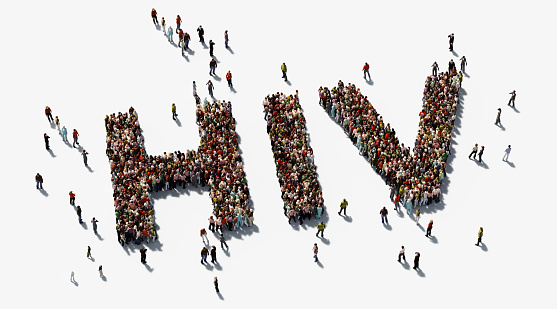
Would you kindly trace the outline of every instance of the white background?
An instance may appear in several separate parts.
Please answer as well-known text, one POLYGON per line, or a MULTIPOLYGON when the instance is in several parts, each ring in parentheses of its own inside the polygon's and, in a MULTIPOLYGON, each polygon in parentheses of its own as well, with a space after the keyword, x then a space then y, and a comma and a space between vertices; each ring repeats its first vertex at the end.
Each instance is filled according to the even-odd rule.
MULTIPOLYGON (((5 131, 1 150, 2 230, 0 306, 26 308, 56 304, 59 308, 137 306, 170 308, 225 304, 232 307, 382 306, 407 307, 550 307, 555 284, 554 163, 555 68, 554 9, 549 1, 450 1, 318 1, 193 1, 154 2, 139 1, 15 1, 3 4, 0 97, 5 131), (136 107, 150 154, 197 148, 199 141, 191 83, 196 80, 201 98, 207 95, 209 52, 197 41, 196 27, 204 26, 207 41, 214 39, 220 81, 214 80, 216 98, 231 100, 255 213, 255 226, 239 233, 227 233, 230 256, 218 249, 219 268, 200 266, 200 228, 206 227, 211 208, 208 192, 191 190, 155 195, 155 205, 160 245, 148 244, 147 267, 140 263, 139 248, 122 249, 116 238, 109 164, 105 154, 104 115, 136 107), (456 62, 464 54, 470 63, 463 84, 462 100, 441 204, 422 210, 422 227, 434 219, 432 242, 407 214, 396 215, 392 210, 387 187, 318 104, 318 86, 334 87, 339 79, 356 84, 406 145, 412 145, 416 135, 424 81, 434 60, 445 70, 451 57, 456 62), (285 219, 261 102, 268 93, 292 93, 299 91, 329 217, 324 241, 315 237, 315 220, 308 227, 289 226, 285 219), (149 15, 153 5, 174 29, 176 13, 183 18, 182 28, 191 35, 194 54, 184 58, 154 26, 149 15), (71 134, 73 127, 79 131, 81 145, 90 153, 88 170, 77 150, 67 146, 44 117, 44 105, 49 105, 71 134), (415 250, 421 252, 421 274, 396 262, 399 247, 405 244, 410 267, 415 250), (77 194, 76 203, 82 206, 86 228, 80 225, 67 197, 71 189, 77 194), (466 158, 475 142, 485 146, 484 166, 466 158), (378 211, 388 205, 391 231, 381 224, 378 211), (347 198, 349 220, 336 215, 341 198, 347 198), (44 176, 44 193, 35 189, 33 178, 38 171, 44 176), (484 249, 474 246, 480 225, 484 227, 484 249), (364 62, 370 63, 372 84, 362 80, 364 62), (318 242, 321 265, 312 262, 312 243, 318 242), (286 62, 291 85, 282 82, 280 64, 286 62), (236 93, 229 91, 224 76, 231 69, 236 93), (447 35, 454 31, 456 56, 449 52, 447 35), (516 109, 505 106, 513 89, 517 90, 516 109), (504 130, 494 125, 497 107, 501 107, 504 130), (500 161, 507 144, 513 145, 509 163, 500 161), (172 120, 170 106, 176 102, 181 126, 172 120), (91 217, 99 219, 99 238, 92 233, 91 217), (42 135, 50 134, 52 154, 45 150, 42 135), (223 32, 229 30, 231 52, 224 49, 223 32), (219 276, 221 297, 215 294, 212 277, 219 276), (102 263, 106 280, 101 280, 96 269, 102 263), (86 246, 91 246, 94 262, 86 258, 86 246), (73 269, 77 286, 68 280, 73 269)), ((217 239, 210 234, 211 244, 219 245, 217 239)))

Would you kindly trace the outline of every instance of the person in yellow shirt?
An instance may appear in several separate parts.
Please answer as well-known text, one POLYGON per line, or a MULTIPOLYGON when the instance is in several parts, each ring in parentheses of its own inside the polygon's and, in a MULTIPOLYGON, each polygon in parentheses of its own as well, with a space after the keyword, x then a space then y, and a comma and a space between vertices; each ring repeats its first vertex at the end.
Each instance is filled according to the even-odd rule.
POLYGON ((344 214, 346 217, 346 210, 348 203, 345 198, 344 200, 343 198, 343 200, 340 204, 340 209, 338 213, 340 216, 342 211, 343 212, 344 210, 344 214))
POLYGON ((476 244, 474 245, 479 246, 479 242, 480 243, 482 242, 483 232, 483 227, 480 227, 478 234, 478 240, 476 244))

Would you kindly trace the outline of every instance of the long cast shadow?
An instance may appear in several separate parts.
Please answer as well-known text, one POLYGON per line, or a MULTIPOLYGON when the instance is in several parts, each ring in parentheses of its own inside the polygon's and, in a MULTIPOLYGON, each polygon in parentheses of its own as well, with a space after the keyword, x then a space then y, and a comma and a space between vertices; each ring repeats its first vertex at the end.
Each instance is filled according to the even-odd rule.
POLYGON ((49 195, 47 191, 43 189, 39 189, 39 190, 43 196, 44 195, 46 197, 50 196, 49 195))
POLYGON ((57 157, 56 156, 51 149, 48 149, 47 151, 51 156, 51 157, 55 158, 53 157, 57 157))

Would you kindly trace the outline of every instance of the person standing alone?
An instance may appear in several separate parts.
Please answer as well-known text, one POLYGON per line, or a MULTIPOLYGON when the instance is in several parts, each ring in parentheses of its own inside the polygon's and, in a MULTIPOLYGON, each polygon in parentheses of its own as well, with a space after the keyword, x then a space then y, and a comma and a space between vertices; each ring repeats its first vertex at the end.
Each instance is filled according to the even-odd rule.
POLYGON ((72 192, 74 191, 70 191, 69 194, 70 200, 70 204, 74 206, 75 206, 75 197, 76 195, 72 192))
POLYGON ((173 120, 176 120, 176 117, 179 115, 176 112, 176 107, 175 103, 173 103, 171 108, 173 120))
POLYGON ((501 108, 498 108, 498 112, 496 118, 495 124, 498 125, 502 124, 501 123, 500 117, 501 115, 501 108))
POLYGON ((427 230, 425 236, 427 237, 431 236, 431 232, 433 225, 433 220, 430 220, 429 225, 428 223, 427 230))
POLYGON ((363 65, 364 79, 366 79, 366 75, 371 79, 369 71, 370 67, 368 63, 366 62, 364 66, 363 65))
POLYGON ((401 257, 403 258, 406 263, 405 253, 405 249, 404 246, 401 246, 401 250, 399 251, 398 258, 398 262, 401 262, 401 257))
POLYGON ((472 151, 469 155, 469 160, 473 155, 475 161, 476 158, 476 155, 478 151, 478 144, 476 143, 472 150, 472 151))
POLYGON ((343 212, 344 210, 344 214, 346 217, 346 210, 348 203, 345 198, 344 200, 343 198, 343 200, 340 204, 340 209, 338 213, 340 216, 342 211, 343 212))
POLYGON ((49 144, 49 139, 50 137, 45 133, 44 132, 44 136, 45 146, 48 151, 50 149, 49 144))
POLYGON ((201 43, 204 44, 204 30, 201 25, 197 28, 198 35, 201 43))
POLYGON ((465 72, 465 68, 467 64, 467 61, 465 56, 462 56, 460 60, 461 70, 464 74, 465 72))
POLYGON ((506 161, 507 161, 511 151, 511 145, 508 145, 508 147, 505 151, 505 153, 503 159, 501 160, 506 161))
POLYGON ((89 166, 88 165, 87 161, 88 159, 87 155, 89 154, 84 148, 81 155, 83 156, 84 164, 85 166, 89 166))
POLYGON ((206 84, 208 87, 208 91, 211 97, 213 97, 213 93, 214 87, 212 82, 211 81, 210 79, 206 84))
POLYGON ((153 8, 152 7, 151 16, 154 24, 157 25, 159 24, 157 17, 157 13, 155 9, 153 8))
POLYGON ((454 33, 452 33, 448 36, 449 40, 449 51, 453 51, 454 37, 454 33))
POLYGON ((226 75, 226 79, 228 83, 228 85, 231 89, 233 87, 232 80, 232 75, 230 71, 231 70, 229 70, 226 75))
POLYGON ((324 237, 324 230, 326 227, 326 226, 323 222, 322 220, 318 225, 318 230, 316 234, 316 237, 318 237, 319 233, 321 233, 321 237, 324 237))
POLYGON ((35 177, 36 185, 36 187, 38 190, 40 186, 40 189, 43 189, 43 185, 42 187, 43 182, 43 178, 38 172, 35 177))
POLYGON ((78 139, 79 135, 79 134, 76 129, 73 129, 73 134, 72 132, 73 140, 73 148, 77 148, 75 146, 75 144, 79 145, 78 139))
POLYGON ((419 252, 415 252, 414 264, 413 269, 415 269, 419 268, 419 264, 420 254, 419 252))
POLYGON ((97 223, 98 221, 94 216, 91 221, 93 228, 94 233, 97 234, 97 223))
POLYGON ((146 255, 147 249, 145 248, 141 248, 140 251, 141 259, 141 263, 145 264, 146 262, 146 255))
POLYGON ((516 106, 515 105, 516 92, 514 89, 510 94, 511 94, 511 98, 509 99, 508 106, 511 106, 511 102, 512 103, 512 107, 516 106))
POLYGON ((317 256, 318 252, 318 248, 317 243, 314 243, 313 250, 314 256, 314 260, 315 258, 314 262, 318 262, 318 258, 317 256))
POLYGON ((476 244, 474 245, 479 246, 479 242, 480 243, 484 244, 482 243, 483 231, 483 227, 480 227, 479 231, 478 232, 478 239, 476 244))
POLYGON ((388 213, 387 209, 384 206, 380 211, 382 222, 384 225, 386 221, 387 226, 389 224, 388 221, 387 217, 388 213))
POLYGON ((220 293, 218 284, 218 280, 217 277, 214 277, 214 285, 216 293, 220 293))
POLYGON ((284 62, 281 66, 281 70, 283 75, 282 74, 282 79, 283 77, 285 82, 287 82, 288 81, 287 76, 287 67, 284 62))

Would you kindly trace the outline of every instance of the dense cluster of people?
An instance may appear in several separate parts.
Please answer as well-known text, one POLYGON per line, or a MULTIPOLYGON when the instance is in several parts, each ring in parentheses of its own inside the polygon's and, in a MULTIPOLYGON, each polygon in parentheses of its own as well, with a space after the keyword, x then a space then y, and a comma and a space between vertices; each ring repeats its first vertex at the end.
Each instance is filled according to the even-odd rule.
POLYGON ((275 94, 267 96, 263 102, 268 134, 270 138, 276 166, 278 180, 280 184, 285 213, 289 217, 289 221, 298 217, 301 225, 304 219, 311 219, 312 215, 320 219, 323 209, 323 198, 321 188, 318 181, 314 161, 313 151, 309 144, 306 129, 306 121, 299 103, 298 92, 294 95, 275 94))
POLYGON ((107 149, 106 153, 110 161, 117 231, 121 245, 134 241, 137 245, 144 240, 157 239, 156 226, 154 222, 154 211, 151 200, 151 193, 163 190, 172 190, 179 186, 185 188, 187 184, 195 186, 210 186, 210 195, 214 208, 213 213, 220 220, 227 220, 232 217, 245 216, 252 212, 248 206, 249 191, 238 146, 235 124, 235 120, 232 116, 230 102, 219 102, 210 103, 206 100, 202 104, 198 99, 196 115, 201 141, 197 151, 189 150, 184 153, 177 151, 156 156, 148 155, 145 149, 145 140, 141 133, 137 112, 131 106, 127 113, 107 115, 105 119, 107 149))
POLYGON ((450 150, 450 140, 457 109, 458 97, 462 75, 454 70, 442 73, 438 76, 430 76, 426 78, 423 94, 423 105, 420 115, 419 131, 411 154, 410 148, 399 142, 395 130, 391 128, 389 123, 385 124, 382 118, 365 96, 352 84, 344 85, 342 81, 338 81, 338 86, 331 89, 319 87, 320 104, 333 119, 341 126, 359 151, 385 180, 386 184, 390 185, 394 193, 390 198, 405 203, 410 203, 414 206, 428 205, 433 201, 439 202, 441 183, 446 174, 445 166, 450 150))

